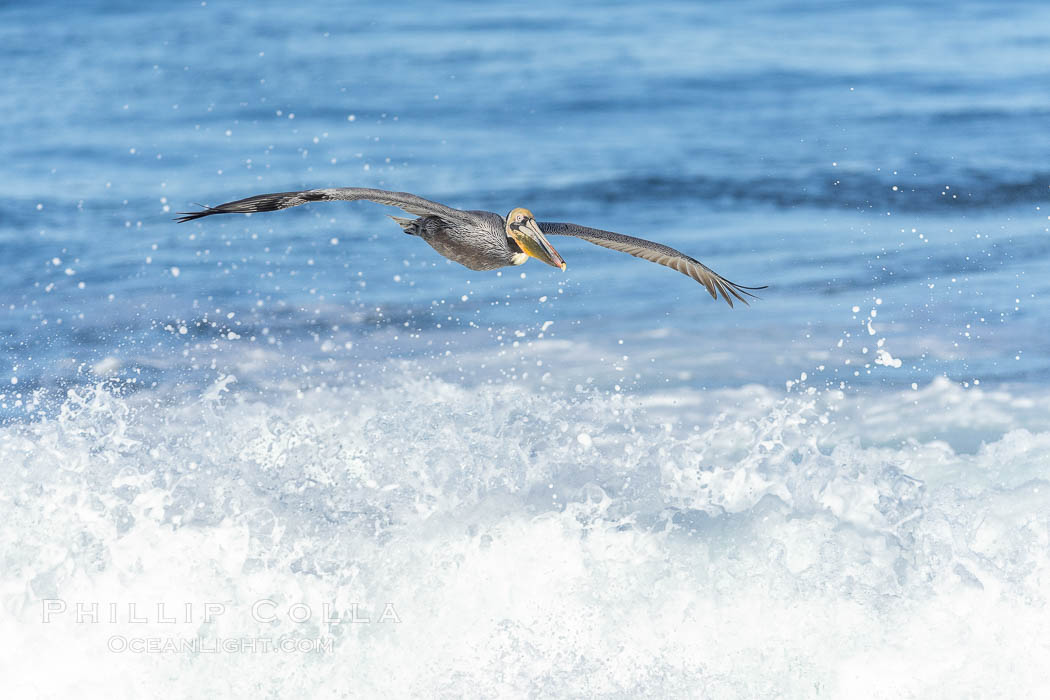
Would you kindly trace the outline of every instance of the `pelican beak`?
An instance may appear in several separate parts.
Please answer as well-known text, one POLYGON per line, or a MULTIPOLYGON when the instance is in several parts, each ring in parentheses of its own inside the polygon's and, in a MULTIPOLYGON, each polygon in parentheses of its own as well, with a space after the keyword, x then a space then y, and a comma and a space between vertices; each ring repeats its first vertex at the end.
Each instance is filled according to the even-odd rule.
POLYGON ((518 225, 510 228, 511 235, 526 254, 552 266, 565 270, 567 265, 562 258, 545 237, 535 220, 530 218, 518 225))

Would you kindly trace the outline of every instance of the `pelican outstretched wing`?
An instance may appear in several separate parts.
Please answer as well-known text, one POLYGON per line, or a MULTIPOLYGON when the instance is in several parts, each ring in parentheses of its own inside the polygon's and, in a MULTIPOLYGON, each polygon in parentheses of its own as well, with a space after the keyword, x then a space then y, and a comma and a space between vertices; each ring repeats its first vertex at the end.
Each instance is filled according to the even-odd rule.
POLYGON ((745 297, 758 298, 750 293, 767 287, 746 287, 732 282, 722 277, 700 262, 670 247, 647 240, 612 232, 591 228, 570 223, 546 222, 539 222, 539 227, 545 235, 562 235, 580 238, 600 246, 626 253, 636 257, 666 266, 688 276, 704 285, 713 298, 717 299, 720 293, 729 305, 733 307, 733 297, 747 305, 745 297))
POLYGON ((431 201, 410 193, 364 188, 326 188, 302 191, 262 194, 202 209, 201 211, 180 213, 176 221, 180 223, 216 214, 265 212, 283 209, 317 201, 345 201, 366 200, 399 208, 408 213, 418 216, 437 216, 450 221, 470 221, 470 216, 465 212, 431 201))

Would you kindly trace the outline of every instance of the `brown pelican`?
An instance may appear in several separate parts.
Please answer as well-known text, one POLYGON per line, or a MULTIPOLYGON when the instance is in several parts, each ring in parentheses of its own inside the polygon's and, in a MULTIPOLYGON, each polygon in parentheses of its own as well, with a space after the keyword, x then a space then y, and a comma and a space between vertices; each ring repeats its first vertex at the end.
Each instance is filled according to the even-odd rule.
POLYGON ((181 213, 177 221, 181 223, 216 214, 265 212, 283 209, 317 201, 343 201, 366 200, 398 208, 418 218, 392 217, 406 233, 420 237, 442 255, 473 270, 488 270, 525 263, 530 256, 564 271, 566 263, 546 238, 550 235, 572 236, 672 268, 704 285, 714 299, 721 295, 732 308, 734 298, 747 304, 745 297, 756 297, 750 292, 766 287, 745 287, 729 281, 695 259, 662 244, 621 234, 568 223, 538 222, 527 208, 515 208, 504 218, 492 212, 459 210, 407 193, 364 188, 329 188, 292 192, 262 194, 189 213, 181 213))

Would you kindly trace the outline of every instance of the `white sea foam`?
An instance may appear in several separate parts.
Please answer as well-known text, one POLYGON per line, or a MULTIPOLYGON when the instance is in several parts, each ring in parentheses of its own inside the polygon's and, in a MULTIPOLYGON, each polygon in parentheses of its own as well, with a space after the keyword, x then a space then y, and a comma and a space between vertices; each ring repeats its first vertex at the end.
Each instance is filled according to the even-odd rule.
POLYGON ((174 677, 188 696, 207 693, 220 669, 235 694, 337 695, 495 695, 656 694, 927 697, 1022 696, 1049 684, 1046 604, 1050 595, 1047 462, 1050 446, 1050 398, 958 387, 942 379, 916 391, 855 396, 832 392, 778 393, 762 387, 630 396, 593 392, 560 397, 522 385, 467 387, 390 368, 381 386, 250 391, 227 375, 195 400, 163 400, 146 392, 123 398, 101 389, 72 392, 55 418, 0 428, 5 484, 0 495, 4 664, 19 666, 17 695, 99 694, 142 697, 167 692, 174 677), (112 646, 141 639, 330 639, 331 649, 322 653, 137 653, 112 646), (75 621, 75 604, 99 603, 100 623, 75 621), (324 624, 327 610, 370 617, 371 622, 324 624), (25 673, 29 660, 42 658, 63 673, 25 673), (46 600, 62 600, 68 608, 41 622, 46 600), (225 606, 211 622, 202 621, 207 603, 225 606), (295 605, 313 614, 303 624, 290 620, 295 605), (157 603, 178 621, 162 622, 157 603))

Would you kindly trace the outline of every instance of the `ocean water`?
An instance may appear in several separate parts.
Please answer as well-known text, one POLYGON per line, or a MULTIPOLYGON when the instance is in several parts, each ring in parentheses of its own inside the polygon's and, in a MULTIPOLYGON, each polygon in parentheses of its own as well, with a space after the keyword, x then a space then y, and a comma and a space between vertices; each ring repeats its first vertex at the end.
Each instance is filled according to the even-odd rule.
POLYGON ((0 101, 5 117, 0 174, 0 665, 10 697, 69 696, 409 697, 1034 697, 1050 684, 1050 341, 1050 93, 1050 9, 1042 3, 667 3, 306 5, 209 1, 173 4, 44 2, 0 6, 0 101), (175 213, 258 193, 327 186, 403 189, 465 209, 531 208, 540 220, 572 221, 675 245, 741 285, 769 285, 749 307, 728 308, 681 274, 579 241, 555 239, 567 272, 534 263, 483 274, 447 262, 368 203, 317 204, 275 213, 172 223, 175 213))

